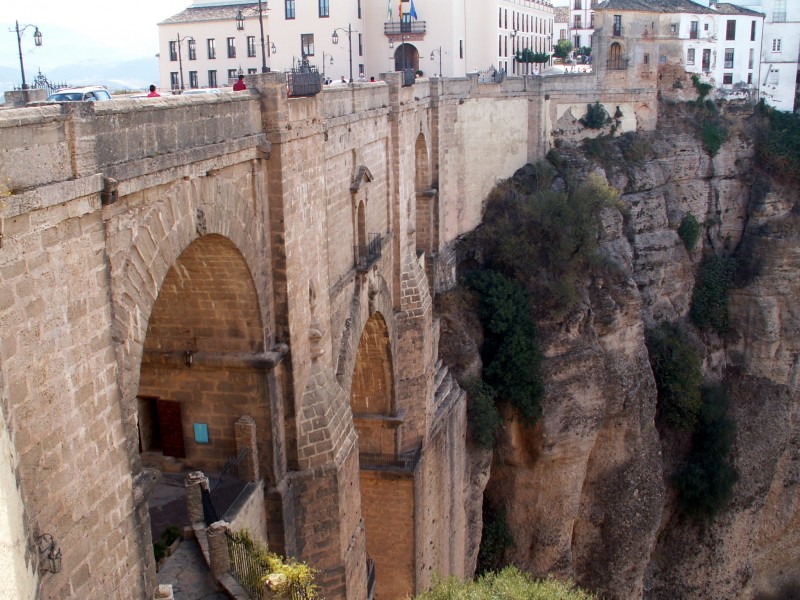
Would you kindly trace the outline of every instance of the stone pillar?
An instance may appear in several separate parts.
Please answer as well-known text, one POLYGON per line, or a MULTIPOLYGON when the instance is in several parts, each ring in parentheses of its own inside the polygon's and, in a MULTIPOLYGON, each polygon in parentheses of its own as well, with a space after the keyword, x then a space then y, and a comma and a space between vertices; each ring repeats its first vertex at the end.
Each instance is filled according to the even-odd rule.
POLYGON ((250 415, 244 415, 235 422, 235 434, 237 454, 241 453, 245 449, 249 450, 247 456, 243 462, 239 465, 239 476, 242 480, 252 482, 257 482, 260 478, 258 459, 256 428, 255 420, 250 415))
POLYGON ((17 90, 4 92, 5 105, 15 108, 24 106, 30 102, 47 100, 47 91, 43 89, 28 89, 24 90, 17 90))
POLYGON ((174 600, 173 588, 171 584, 161 584, 156 587, 153 595, 154 600, 174 600))
POLYGON ((185 488, 187 511, 190 524, 204 521, 204 514, 202 500, 202 489, 209 489, 208 478, 200 471, 196 471, 188 474, 185 480, 185 488))
POLYGON ((228 525, 225 521, 217 521, 208 528, 207 533, 209 552, 210 567, 213 575, 218 578, 226 573, 230 572, 230 559, 228 547, 228 542, 226 534, 228 525))

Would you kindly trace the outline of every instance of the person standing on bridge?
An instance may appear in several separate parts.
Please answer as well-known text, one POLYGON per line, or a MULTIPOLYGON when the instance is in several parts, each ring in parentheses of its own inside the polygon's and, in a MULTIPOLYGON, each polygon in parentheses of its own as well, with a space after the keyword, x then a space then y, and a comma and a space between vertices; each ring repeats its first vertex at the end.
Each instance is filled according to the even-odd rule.
POLYGON ((156 90, 156 86, 152 84, 149 87, 149 92, 147 96, 148 98, 155 97, 160 97, 160 95, 156 90))
POLYGON ((241 75, 238 76, 238 80, 233 86, 233 91, 243 91, 247 89, 247 87, 244 81, 244 75, 239 74, 241 75))

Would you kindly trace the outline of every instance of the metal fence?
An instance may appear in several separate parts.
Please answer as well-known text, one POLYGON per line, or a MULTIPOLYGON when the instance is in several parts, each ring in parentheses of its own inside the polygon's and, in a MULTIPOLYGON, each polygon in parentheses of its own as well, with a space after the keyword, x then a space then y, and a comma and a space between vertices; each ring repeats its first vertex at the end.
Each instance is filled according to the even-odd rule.
POLYGON ((295 97, 312 96, 321 92, 322 88, 322 80, 316 66, 311 66, 305 57, 300 63, 299 67, 290 69, 286 72, 289 97, 295 97))
POLYGON ((260 600, 262 596, 263 578, 268 575, 270 571, 264 560, 259 556, 252 542, 226 532, 232 575, 247 592, 250 597, 255 600, 260 600))
POLYGON ((50 82, 45 75, 44 76, 40 70, 29 86, 30 89, 44 89, 47 93, 48 96, 56 91, 60 89, 72 87, 65 82, 57 83, 50 82))
POLYGON ((402 87, 408 87, 414 85, 416 78, 416 71, 412 68, 407 68, 402 70, 402 87))
POLYGON ((366 470, 385 470, 407 472, 413 472, 420 458, 420 448, 415 449, 417 450, 399 454, 393 454, 366 452, 359 452, 359 456, 360 468, 366 470))
POLYGON ((355 245, 356 267, 357 271, 366 271, 381 257, 382 251, 382 242, 380 234, 376 233, 371 233, 366 244, 355 245))
POLYGON ((239 478, 238 471, 240 466, 247 458, 249 454, 249 449, 245 448, 238 455, 230 457, 225 463, 219 477, 210 490, 202 490, 202 499, 206 527, 221 519, 246 487, 247 483, 239 478))

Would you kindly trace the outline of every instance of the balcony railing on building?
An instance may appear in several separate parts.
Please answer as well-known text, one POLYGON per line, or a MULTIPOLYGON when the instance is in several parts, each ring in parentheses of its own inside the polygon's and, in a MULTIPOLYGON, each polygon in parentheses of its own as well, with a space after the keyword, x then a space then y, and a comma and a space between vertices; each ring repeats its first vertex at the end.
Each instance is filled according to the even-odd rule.
POLYGON ((376 233, 371 233, 368 237, 368 241, 363 244, 359 244, 355 246, 355 265, 357 270, 361 272, 366 272, 374 265, 381 256, 382 248, 382 242, 380 234, 376 233))
POLYGON ((421 454, 421 448, 412 451, 398 454, 392 454, 368 452, 359 452, 360 468, 364 470, 391 471, 412 473, 415 470, 421 454))
POLYGON ((388 36, 399 36, 405 34, 411 35, 414 34, 424 34, 426 31, 426 22, 424 21, 412 20, 414 21, 393 21, 384 23, 384 34, 388 36))
POLYGON ((295 97, 312 96, 321 92, 322 88, 322 82, 320 74, 315 66, 310 65, 307 58, 303 57, 298 67, 287 70, 287 77, 288 97, 295 97))
POLYGON ((373 600, 374 596, 375 580, 375 564, 374 559, 367 557, 367 600, 373 600))
POLYGON ((612 27, 612 36, 615 37, 622 37, 622 28, 621 24, 614 24, 612 27))
POLYGON ((629 59, 620 57, 608 59, 607 64, 607 69, 613 71, 628 70, 629 59))

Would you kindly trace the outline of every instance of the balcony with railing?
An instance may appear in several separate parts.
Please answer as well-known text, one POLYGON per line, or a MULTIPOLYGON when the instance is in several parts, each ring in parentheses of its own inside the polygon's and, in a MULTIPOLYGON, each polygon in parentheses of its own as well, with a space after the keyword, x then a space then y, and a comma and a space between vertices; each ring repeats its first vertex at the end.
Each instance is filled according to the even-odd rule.
POLYGON ((311 66, 306 58, 303 58, 299 66, 288 70, 286 74, 287 78, 288 96, 293 97, 313 96, 321 92, 322 88, 322 81, 316 66, 311 66))
POLYGON ((392 21, 384 23, 384 35, 389 36, 416 35, 421 35, 426 33, 426 22, 417 20, 405 20, 401 21, 392 21))
POLYGON ((621 57, 615 57, 607 60, 607 69, 611 71, 618 71, 627 70, 629 63, 629 59, 621 57))
POLYGON ((362 272, 368 271, 377 261, 381 257, 382 249, 382 240, 380 234, 376 233, 370 233, 366 243, 356 245, 354 249, 355 257, 355 266, 357 271, 362 272))
POLYGON ((360 469, 364 470, 387 471, 413 473, 419 461, 421 453, 421 447, 416 448, 418 449, 409 452, 394 454, 367 452, 359 452, 360 469))

